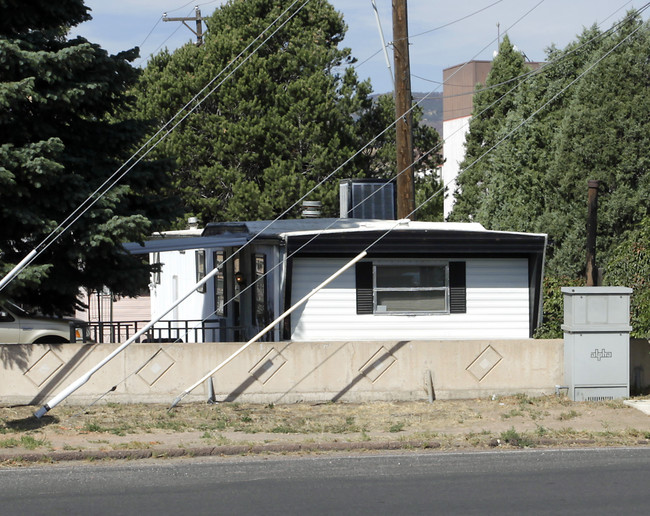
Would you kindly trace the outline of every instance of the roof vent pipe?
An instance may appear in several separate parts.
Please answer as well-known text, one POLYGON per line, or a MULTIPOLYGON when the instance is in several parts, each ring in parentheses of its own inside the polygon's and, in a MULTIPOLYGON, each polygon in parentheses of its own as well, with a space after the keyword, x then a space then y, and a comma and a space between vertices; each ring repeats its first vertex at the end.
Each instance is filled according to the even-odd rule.
POLYGON ((586 286, 598 286, 598 278, 596 264, 596 245, 597 223, 597 204, 598 190, 600 183, 598 180, 588 180, 588 203, 587 228, 586 263, 586 286))
POLYGON ((305 218, 316 218, 320 217, 321 213, 320 209, 321 207, 321 201, 312 201, 304 200, 303 203, 303 207, 302 216, 305 218))

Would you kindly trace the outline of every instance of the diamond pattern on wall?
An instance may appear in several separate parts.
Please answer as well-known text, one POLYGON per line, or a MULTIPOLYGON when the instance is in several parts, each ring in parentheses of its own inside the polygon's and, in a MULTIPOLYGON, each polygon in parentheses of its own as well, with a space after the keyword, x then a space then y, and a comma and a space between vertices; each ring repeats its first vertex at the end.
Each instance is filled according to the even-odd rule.
POLYGON ((53 375, 57 370, 63 366, 63 361, 50 350, 47 350, 24 374, 27 378, 38 387, 39 387, 53 375))
POLYGON ((359 369, 360 373, 366 377, 373 383, 374 383, 396 362, 396 358, 383 346, 359 369))
POLYGON ((503 358, 491 345, 488 345, 470 365, 465 369, 469 372, 480 382, 503 358))
POLYGON ((263 384, 267 383, 278 371, 286 362, 286 360, 274 347, 254 366, 249 371, 250 374, 263 384))
POLYGON ((161 348, 146 364, 137 371, 138 376, 151 386, 168 370, 171 368, 175 361, 161 348))

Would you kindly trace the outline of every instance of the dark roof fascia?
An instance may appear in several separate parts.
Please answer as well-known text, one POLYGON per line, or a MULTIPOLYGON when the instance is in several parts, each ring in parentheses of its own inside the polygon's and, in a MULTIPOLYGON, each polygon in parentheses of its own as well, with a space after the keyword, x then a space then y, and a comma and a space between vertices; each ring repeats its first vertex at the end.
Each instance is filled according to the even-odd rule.
POLYGON ((254 245, 282 245, 283 241, 280 237, 266 236, 258 238, 251 242, 253 235, 241 233, 237 234, 226 233, 221 235, 207 236, 165 238, 159 238, 146 241, 142 244, 130 242, 122 245, 131 254, 145 254, 155 252, 161 252, 178 251, 198 249, 209 249, 233 247, 240 247, 250 242, 254 245))
POLYGON ((312 234, 286 235, 288 253, 298 256, 353 256, 370 246, 369 256, 421 255, 447 257, 462 256, 486 257, 491 256, 527 256, 544 252, 547 237, 543 235, 516 233, 436 230, 394 230, 387 234, 383 231, 359 231, 324 233, 309 243, 312 234))
POLYGON ((412 230, 404 231, 394 230, 387 234, 383 231, 374 231, 325 233, 310 242, 312 234, 287 235, 287 254, 297 257, 354 257, 373 243, 368 252, 368 258, 390 257, 409 258, 425 257, 432 258, 527 258, 529 262, 529 305, 530 311, 529 336, 532 337, 541 320, 541 296, 546 239, 546 235, 518 233, 435 230, 412 230))

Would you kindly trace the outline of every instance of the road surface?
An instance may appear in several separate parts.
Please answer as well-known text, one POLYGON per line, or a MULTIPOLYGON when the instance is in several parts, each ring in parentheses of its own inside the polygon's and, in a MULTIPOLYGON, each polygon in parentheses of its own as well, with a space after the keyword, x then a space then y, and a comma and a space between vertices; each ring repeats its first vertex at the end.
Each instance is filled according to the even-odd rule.
POLYGON ((650 448, 546 450, 447 453, 417 453, 349 456, 215 459, 211 458, 79 464, 0 469, 0 514, 181 515, 216 514, 312 515, 353 514, 357 515, 442 514, 513 514, 650 514, 650 448))

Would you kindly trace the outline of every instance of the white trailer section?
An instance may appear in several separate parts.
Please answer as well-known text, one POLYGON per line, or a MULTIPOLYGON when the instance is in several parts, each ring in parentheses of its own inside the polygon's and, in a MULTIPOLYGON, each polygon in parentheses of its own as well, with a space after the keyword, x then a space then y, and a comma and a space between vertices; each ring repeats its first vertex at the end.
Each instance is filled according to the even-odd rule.
MULTIPOLYGON (((528 260, 520 259, 466 259, 466 298, 467 308, 465 313, 450 313, 446 309, 436 313, 396 312, 378 312, 374 299, 374 313, 358 314, 356 308, 355 270, 351 270, 314 296, 292 316, 291 341, 354 341, 383 339, 396 340, 485 339, 520 339, 529 337, 529 311, 528 260)), ((298 299, 311 290, 313 282, 319 282, 345 263, 344 259, 301 258, 294 261, 292 283, 292 298, 298 299)), ((437 265, 445 262, 427 259, 410 262, 437 265)), ((392 260, 382 260, 377 263, 392 263, 392 260)), ((406 264, 410 261, 401 260, 397 263, 406 264)), ((462 259, 452 258, 456 263, 462 259)))
POLYGON ((222 270, 159 323, 160 329, 204 325, 213 332, 187 333, 182 340, 189 343, 207 340, 245 342, 360 252, 368 250, 367 256, 310 299, 264 338, 268 340, 321 341, 356 340, 517 339, 530 337, 541 321, 541 284, 546 235, 488 231, 478 224, 446 223, 356 219, 302 219, 277 221, 272 225, 263 221, 209 224, 199 236, 171 235, 127 248, 132 252, 148 253, 152 262, 161 264, 161 272, 153 276, 151 288, 152 317, 223 261, 222 270))

